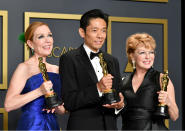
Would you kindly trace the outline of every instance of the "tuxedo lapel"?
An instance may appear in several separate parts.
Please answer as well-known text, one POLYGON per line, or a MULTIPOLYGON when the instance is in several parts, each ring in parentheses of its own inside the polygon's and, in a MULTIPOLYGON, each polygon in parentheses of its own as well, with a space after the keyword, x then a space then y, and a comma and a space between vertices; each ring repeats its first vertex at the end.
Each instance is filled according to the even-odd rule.
POLYGON ((91 78, 94 82, 98 82, 98 80, 96 74, 92 65, 84 48, 83 46, 84 45, 80 46, 79 51, 79 55, 76 57, 81 57, 77 60, 81 60, 80 64, 81 62, 82 66, 86 67, 85 68, 84 70, 88 70, 87 71, 91 78))

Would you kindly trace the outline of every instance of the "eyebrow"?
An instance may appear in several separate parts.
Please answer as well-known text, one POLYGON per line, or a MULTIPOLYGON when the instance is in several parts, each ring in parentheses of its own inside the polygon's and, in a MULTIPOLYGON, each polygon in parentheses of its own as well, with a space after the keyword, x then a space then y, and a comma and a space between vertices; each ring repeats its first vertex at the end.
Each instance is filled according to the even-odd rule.
MULTIPOLYGON (((35 34, 35 36, 42 35, 44 34, 42 33, 38 33, 40 34, 35 34)), ((52 34, 52 32, 48 32, 48 34, 52 34)))

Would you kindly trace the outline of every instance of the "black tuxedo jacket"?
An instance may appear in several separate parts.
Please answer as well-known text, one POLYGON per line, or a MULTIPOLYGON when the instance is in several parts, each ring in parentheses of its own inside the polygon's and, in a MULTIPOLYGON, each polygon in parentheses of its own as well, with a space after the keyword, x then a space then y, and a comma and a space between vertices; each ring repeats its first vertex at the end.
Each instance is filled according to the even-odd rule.
MULTIPOLYGON (((117 116, 115 114, 115 109, 110 109, 102 107, 102 102, 99 96, 96 84, 97 84, 98 80, 92 65, 82 44, 78 49, 73 50, 61 56, 59 66, 60 75, 62 86, 62 98, 64 102, 64 106, 70 113, 68 122, 67 129, 78 130, 117 130, 116 124, 116 120, 117 116)), ((103 53, 105 62, 107 63, 108 72, 114 76, 113 81, 113 88, 119 90, 122 86, 120 74, 119 64, 117 60, 112 56, 106 53, 103 53)))

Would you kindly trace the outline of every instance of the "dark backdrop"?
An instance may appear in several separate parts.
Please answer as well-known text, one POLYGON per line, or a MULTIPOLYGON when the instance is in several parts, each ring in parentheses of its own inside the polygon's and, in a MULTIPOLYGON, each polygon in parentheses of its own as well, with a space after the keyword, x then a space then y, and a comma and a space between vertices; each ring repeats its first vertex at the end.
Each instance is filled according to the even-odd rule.
MULTIPOLYGON (((181 24, 182 28, 182 37, 181 35, 182 39, 182 59, 181 57, 182 61, 182 74, 183 74, 182 76, 182 80, 184 80, 185 76, 185 69, 183 67, 185 67, 185 61, 184 59, 185 53, 184 49, 185 51, 185 44, 184 46, 185 40, 185 36, 184 38, 185 34, 185 24, 184 26, 185 22, 185 1, 183 0, 181 0, 182 4, 181 2, 182 14, 181 13, 182 22, 181 24)), ((185 121, 185 105, 184 101, 182 101, 182 112, 183 110, 182 115, 182 122, 184 123, 185 121)), ((182 87, 182 100, 184 100, 185 100, 185 95, 183 95, 185 91, 184 87, 183 89, 182 87)), ((185 130, 185 123, 184 125, 183 123, 182 129, 185 130)), ((184 83, 185 82, 182 82, 182 86, 184 83)))
MULTIPOLYGON (((180 40, 185 40, 181 35, 181 28, 185 26, 181 25, 181 0, 170 0, 166 3, 167 2, 143 2, 127 0, 35 0, 0 0, 0 10, 4 10, 8 11, 8 80, 8 84, 15 69, 19 63, 24 61, 24 46, 18 40, 18 35, 24 31, 24 12, 56 13, 65 14, 82 14, 87 11, 91 9, 97 8, 101 9, 107 13, 112 16, 123 17, 129 17, 167 19, 168 21, 168 65, 169 75, 174 85, 175 89, 176 99, 180 112, 179 119, 175 122, 170 121, 170 129, 182 130, 182 118, 182 96, 184 91, 182 87, 182 56, 184 47, 180 40)), ((163 26, 159 24, 133 23, 125 22, 112 22, 112 36, 111 34, 112 41, 112 55, 116 56, 120 63, 121 73, 123 77, 125 72, 124 72, 127 62, 125 51, 125 42, 127 37, 132 34, 138 32, 145 32, 149 33, 154 36, 157 42, 157 54, 154 67, 159 71, 163 71, 163 26)), ((43 21, 48 23, 54 35, 54 47, 59 46, 62 50, 65 46, 66 49, 78 47, 82 42, 82 40, 78 34, 79 20, 64 20, 31 18, 30 21, 43 21)), ((20 109, 8 113, 8 129, 13 131, 16 127, 17 123, 20 116, 20 109)), ((2 81, 2 60, 3 56, 2 51, 2 18, 0 15, 0 84, 2 81)), ((58 116, 59 121, 62 129, 65 129, 67 121, 68 115, 58 116)), ((0 88, 0 108, 4 108, 4 101, 6 93, 6 90, 0 88)), ((59 58, 52 57, 47 60, 54 64, 58 64, 59 58)), ((3 129, 3 125, 2 121, 4 116, 0 113, 0 130, 3 129)), ((119 129, 121 126, 121 120, 119 117, 118 125, 119 129)), ((102 48, 106 51, 106 45, 102 48)), ((184 15, 184 1, 183 4, 183 11, 182 9, 184 15)))

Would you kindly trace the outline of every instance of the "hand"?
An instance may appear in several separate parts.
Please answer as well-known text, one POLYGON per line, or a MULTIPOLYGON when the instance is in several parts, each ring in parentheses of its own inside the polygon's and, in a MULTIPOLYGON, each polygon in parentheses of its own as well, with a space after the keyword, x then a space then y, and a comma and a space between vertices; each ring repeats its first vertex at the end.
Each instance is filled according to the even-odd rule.
POLYGON ((102 92, 104 92, 111 89, 112 87, 112 82, 113 76, 110 74, 107 75, 102 77, 102 78, 97 84, 98 89, 102 92))
POLYGON ((108 104, 102 105, 107 108, 112 108, 119 109, 123 108, 125 104, 124 103, 124 97, 121 92, 120 94, 119 92, 120 100, 120 101, 116 103, 110 104, 108 104))
POLYGON ((43 95, 52 93, 53 91, 53 87, 52 89, 53 85, 51 81, 46 81, 45 83, 44 81, 40 87, 40 89, 43 95))
POLYGON ((162 90, 156 93, 158 93, 158 99, 159 103, 168 105, 169 102, 168 93, 169 92, 163 91, 162 90))
POLYGON ((64 107, 64 102, 63 104, 56 107, 55 108, 56 112, 60 114, 64 114, 67 113, 67 112, 64 107))
POLYGON ((55 112, 55 108, 51 109, 44 109, 41 111, 47 111, 47 113, 54 113, 55 112))

